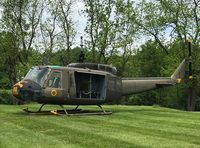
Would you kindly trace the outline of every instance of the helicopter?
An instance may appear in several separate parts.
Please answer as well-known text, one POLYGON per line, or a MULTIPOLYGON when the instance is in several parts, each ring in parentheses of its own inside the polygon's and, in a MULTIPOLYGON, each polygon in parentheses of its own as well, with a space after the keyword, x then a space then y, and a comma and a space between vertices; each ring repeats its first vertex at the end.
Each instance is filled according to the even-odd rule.
MULTIPOLYGON (((51 65, 35 66, 31 68, 23 79, 19 82, 13 86, 12 91, 13 96, 23 101, 29 101, 36 102, 42 104, 38 111, 31 111, 27 109, 29 108, 23 110, 29 113, 42 113, 41 109, 46 104, 60 105, 63 110, 49 111, 45 111, 48 113, 57 115, 62 113, 67 115, 78 114, 111 114, 112 112, 104 110, 101 105, 111 102, 119 100, 123 96, 125 96, 163 87, 172 86, 180 83, 185 73, 185 67, 187 59, 184 59, 170 77, 154 77, 122 78, 117 76, 117 69, 110 65, 95 63, 72 63, 67 66, 53 66, 51 65), (96 105, 101 108, 101 112, 96 112, 92 113, 84 112, 78 109, 79 105, 96 105), (76 105, 76 108, 72 110, 68 110, 63 107, 63 105, 76 105)), ((189 61, 190 78, 192 77, 191 70, 191 61, 189 61)))
MULTIPOLYGON (((156 77, 134 78, 121 78, 116 75, 117 71, 116 68, 109 65, 94 63, 72 63, 65 67, 61 66, 36 66, 32 67, 26 75, 23 80, 14 85, 12 91, 13 96, 21 100, 26 101, 31 101, 40 103, 42 105, 38 112, 40 112, 42 107, 46 104, 53 104, 60 105, 63 109, 63 105, 77 105, 77 107, 80 105, 98 105, 102 109, 100 105, 111 102, 116 101, 123 96, 129 95, 167 86, 172 86, 181 82, 181 78, 183 78, 186 60, 184 59, 175 71, 170 77, 156 77)), ((107 113, 104 110, 103 113, 107 113)), ((66 114, 68 114, 66 110, 66 114)))

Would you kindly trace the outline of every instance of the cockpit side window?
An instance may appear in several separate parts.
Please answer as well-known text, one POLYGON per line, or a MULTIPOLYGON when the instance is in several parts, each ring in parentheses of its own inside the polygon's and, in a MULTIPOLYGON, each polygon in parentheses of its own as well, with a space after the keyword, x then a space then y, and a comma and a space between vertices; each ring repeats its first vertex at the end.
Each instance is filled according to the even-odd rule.
POLYGON ((59 71, 52 71, 48 79, 47 86, 48 87, 57 88, 61 88, 61 81, 62 83, 61 78, 61 72, 59 71))

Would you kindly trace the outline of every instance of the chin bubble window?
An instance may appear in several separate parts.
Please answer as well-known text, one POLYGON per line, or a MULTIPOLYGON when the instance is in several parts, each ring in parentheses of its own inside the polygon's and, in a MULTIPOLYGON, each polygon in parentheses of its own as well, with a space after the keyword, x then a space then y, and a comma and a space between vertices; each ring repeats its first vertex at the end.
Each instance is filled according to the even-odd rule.
POLYGON ((57 71, 53 71, 50 75, 48 82, 48 87, 57 88, 61 88, 61 72, 57 71))

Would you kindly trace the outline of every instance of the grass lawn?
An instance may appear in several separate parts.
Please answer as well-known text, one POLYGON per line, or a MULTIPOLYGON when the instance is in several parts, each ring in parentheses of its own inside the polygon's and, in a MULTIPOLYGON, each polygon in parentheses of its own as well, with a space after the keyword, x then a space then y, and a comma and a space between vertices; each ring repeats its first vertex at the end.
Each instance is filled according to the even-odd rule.
MULTIPOLYGON (((106 105, 103 107, 107 110, 112 110, 114 114, 110 115, 100 116, 96 115, 90 116, 75 116, 69 117, 65 116, 45 115, 29 115, 21 110, 27 106, 31 109, 35 109, 39 108, 39 104, 31 104, 27 105, 18 106, 4 105, 0 105, 0 148, 31 148, 29 147, 38 148, 38 147, 45 148, 53 147, 58 148, 65 147, 69 148, 73 147, 75 148, 84 147, 88 148, 105 147, 111 148, 112 147, 118 147, 122 148, 129 147, 176 147, 174 148, 185 147, 189 148, 194 147, 200 147, 200 112, 187 112, 164 108, 158 107, 134 106, 128 106, 106 105)), ((86 109, 99 109, 95 106, 88 107, 84 106, 79 108, 86 109)), ((49 108, 54 109, 58 106, 47 106, 43 109, 47 109, 49 108)))

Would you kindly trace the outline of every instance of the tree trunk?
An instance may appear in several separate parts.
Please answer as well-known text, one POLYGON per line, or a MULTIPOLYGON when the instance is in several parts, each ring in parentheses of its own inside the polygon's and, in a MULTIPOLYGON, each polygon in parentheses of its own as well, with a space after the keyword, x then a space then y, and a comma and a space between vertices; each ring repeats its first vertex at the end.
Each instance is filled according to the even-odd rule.
POLYGON ((193 79, 192 81, 191 79, 191 84, 188 85, 190 85, 187 89, 187 91, 186 91, 188 95, 187 98, 187 103, 186 110, 189 111, 194 111, 195 109, 196 99, 197 95, 196 91, 197 87, 197 81, 193 79))

